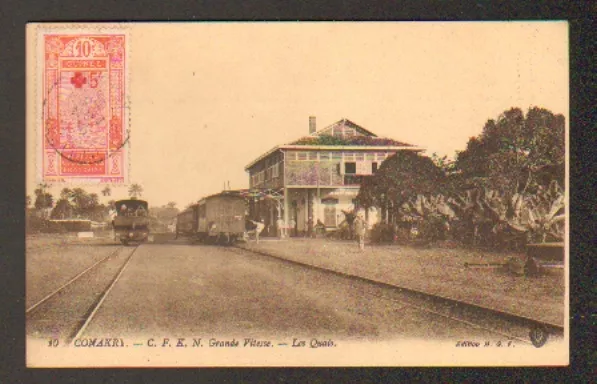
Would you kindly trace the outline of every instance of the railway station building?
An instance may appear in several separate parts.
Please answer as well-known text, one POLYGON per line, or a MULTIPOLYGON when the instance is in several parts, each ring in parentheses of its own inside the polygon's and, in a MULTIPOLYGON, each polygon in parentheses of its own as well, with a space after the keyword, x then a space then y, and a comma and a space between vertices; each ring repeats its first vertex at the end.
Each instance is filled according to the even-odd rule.
MULTIPOLYGON (((315 117, 309 117, 309 134, 288 144, 278 145, 255 159, 246 166, 245 170, 249 175, 250 188, 253 198, 249 198, 250 204, 250 216, 254 219, 263 219, 266 226, 266 235, 275 235, 277 231, 277 224, 281 218, 284 224, 294 234, 312 234, 314 226, 325 227, 327 231, 335 231, 345 218, 344 212, 353 212, 356 208, 355 201, 363 178, 373 175, 379 168, 384 160, 399 151, 423 151, 422 148, 387 138, 383 138, 347 119, 340 120, 320 130, 317 130, 315 117)), ((374 208, 365 213, 370 225, 378 221, 378 213, 374 208)))

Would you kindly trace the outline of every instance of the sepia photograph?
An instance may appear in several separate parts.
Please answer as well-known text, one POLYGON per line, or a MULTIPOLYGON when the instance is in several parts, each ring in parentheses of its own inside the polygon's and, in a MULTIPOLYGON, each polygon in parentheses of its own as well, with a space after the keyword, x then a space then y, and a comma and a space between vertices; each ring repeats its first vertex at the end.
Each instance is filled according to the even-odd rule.
POLYGON ((569 362, 569 89, 568 22, 273 22, 31 23, 27 25, 27 123, 25 323, 28 367, 288 367, 567 366, 569 362))

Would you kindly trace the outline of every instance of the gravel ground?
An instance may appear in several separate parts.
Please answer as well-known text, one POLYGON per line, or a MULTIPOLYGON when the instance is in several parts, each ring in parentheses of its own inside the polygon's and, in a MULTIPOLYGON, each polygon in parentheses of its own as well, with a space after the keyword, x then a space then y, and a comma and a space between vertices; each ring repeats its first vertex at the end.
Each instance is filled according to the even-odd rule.
POLYGON ((62 343, 66 343, 69 339, 75 335, 86 319, 90 310, 92 309, 108 287, 134 248, 130 247, 114 247, 115 251, 109 259, 102 263, 56 295, 50 298, 27 314, 26 331, 29 338, 58 338, 62 343))
POLYGON ((250 337, 273 338, 278 341, 292 342, 292 338, 326 338, 364 340, 407 338, 459 340, 465 338, 496 339, 495 334, 480 330, 394 302, 364 294, 368 284, 270 260, 240 250, 214 246, 176 244, 144 245, 140 248, 85 333, 86 338, 114 335, 125 337, 139 337, 136 341, 145 342, 148 337, 164 337, 243 338, 250 337))
POLYGON ((28 236, 26 240, 26 307, 28 308, 47 295, 96 262, 118 249, 119 245, 110 239, 104 238, 78 239, 75 234, 45 234, 43 235, 28 236))
POLYGON ((519 276, 500 269, 466 269, 464 263, 489 263, 504 262, 510 257, 523 257, 516 254, 495 253, 464 249, 417 248, 401 246, 368 246, 362 253, 355 242, 333 241, 322 239, 287 239, 285 240, 266 240, 259 243, 251 242, 243 244, 245 248, 264 252, 291 260, 335 270, 430 293, 444 296, 556 324, 564 325, 565 283, 563 270, 552 270, 544 275, 536 277, 519 276))

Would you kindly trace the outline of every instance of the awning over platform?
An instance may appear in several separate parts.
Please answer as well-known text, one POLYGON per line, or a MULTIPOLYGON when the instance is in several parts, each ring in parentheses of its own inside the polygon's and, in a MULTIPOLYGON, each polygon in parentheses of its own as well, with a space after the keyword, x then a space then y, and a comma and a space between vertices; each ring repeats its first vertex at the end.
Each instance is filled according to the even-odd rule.
POLYGON ((261 200, 265 199, 282 200, 284 197, 284 188, 275 189, 257 188, 252 189, 230 190, 221 192, 224 194, 230 194, 239 195, 248 199, 261 200))

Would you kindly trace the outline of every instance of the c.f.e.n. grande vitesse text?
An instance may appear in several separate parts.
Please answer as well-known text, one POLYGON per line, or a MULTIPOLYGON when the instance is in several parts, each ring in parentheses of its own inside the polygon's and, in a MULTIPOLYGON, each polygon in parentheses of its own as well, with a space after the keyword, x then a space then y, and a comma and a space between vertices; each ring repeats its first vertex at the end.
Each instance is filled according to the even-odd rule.
MULTIPOLYGON (((86 348, 116 348, 131 347, 170 348, 260 348, 279 347, 302 348, 321 348, 336 347, 337 343, 331 339, 317 339, 319 338, 304 339, 294 338, 290 341, 277 341, 253 338, 232 338, 228 339, 214 338, 172 338, 168 337, 160 338, 149 338, 145 340, 127 341, 121 338, 103 338, 96 337, 92 338, 79 338, 74 340, 69 344, 70 346, 86 348)), ((64 344, 57 339, 50 339, 48 343, 48 347, 57 347, 64 344)))

